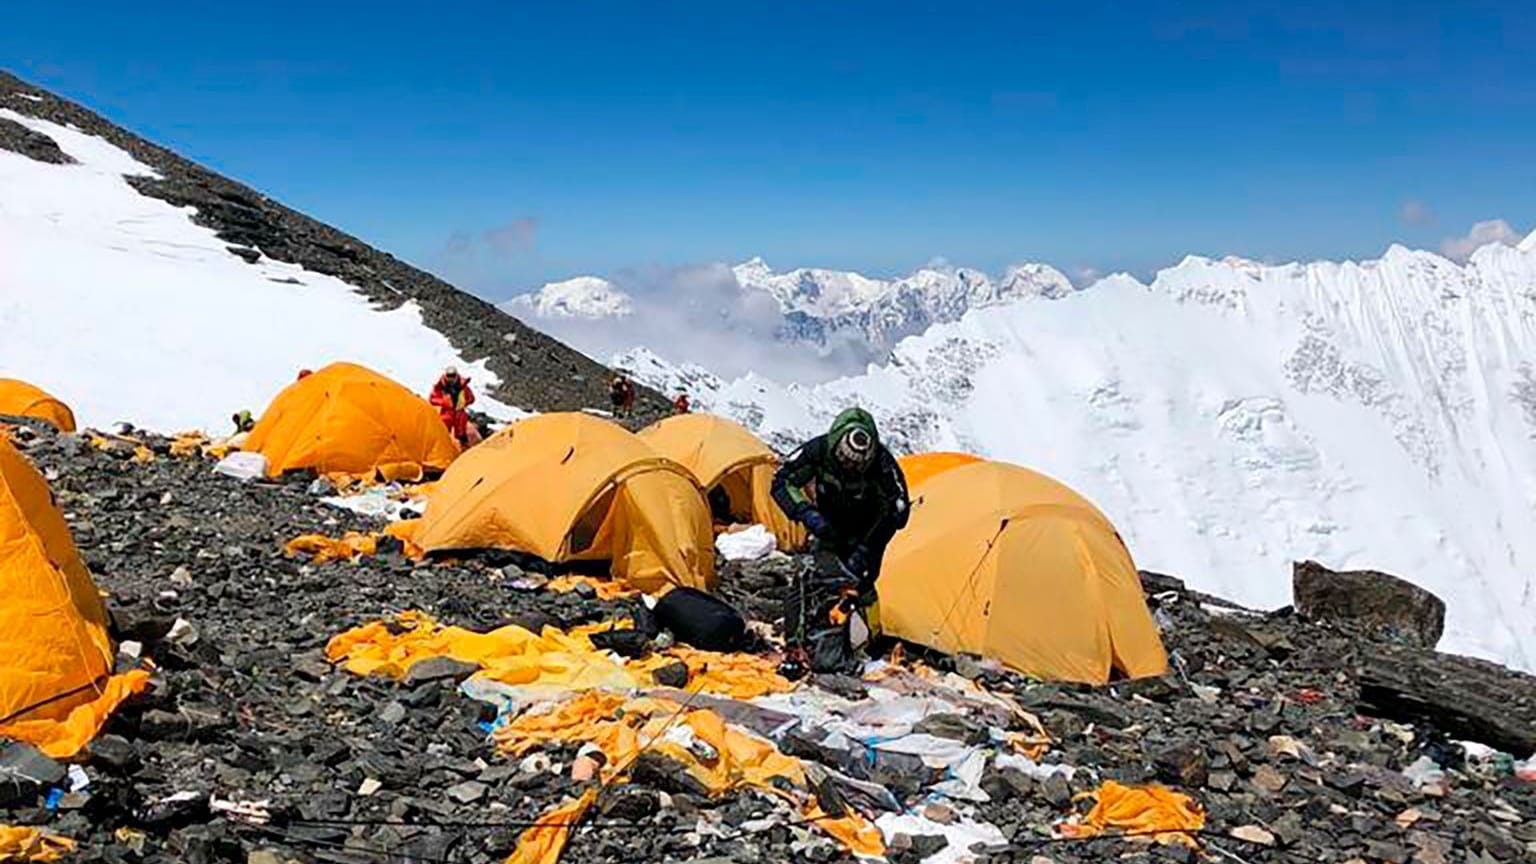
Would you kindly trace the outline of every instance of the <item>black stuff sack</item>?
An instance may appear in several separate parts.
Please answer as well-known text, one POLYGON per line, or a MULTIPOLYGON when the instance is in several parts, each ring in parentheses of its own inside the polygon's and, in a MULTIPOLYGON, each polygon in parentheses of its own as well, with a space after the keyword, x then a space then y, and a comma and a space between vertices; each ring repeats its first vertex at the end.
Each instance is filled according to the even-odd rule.
POLYGON ((670 591, 658 601, 653 611, 657 626, 671 632, 676 641, 698 649, 714 651, 731 651, 743 646, 746 632, 746 621, 732 606, 709 594, 690 587, 678 587, 670 591))

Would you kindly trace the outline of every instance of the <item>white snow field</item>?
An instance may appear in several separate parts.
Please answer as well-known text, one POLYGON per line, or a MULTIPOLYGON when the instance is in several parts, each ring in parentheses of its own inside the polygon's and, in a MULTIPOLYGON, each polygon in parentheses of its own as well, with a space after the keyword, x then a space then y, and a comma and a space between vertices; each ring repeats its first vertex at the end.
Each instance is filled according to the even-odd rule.
MULTIPOLYGON (((0 376, 30 380, 70 404, 82 424, 104 426, 122 420, 163 433, 194 428, 224 432, 234 411, 245 407, 257 412, 301 370, 344 359, 369 366, 423 393, 446 365, 456 364, 484 390, 496 380, 482 365, 464 362, 444 336, 424 325, 414 304, 380 312, 344 281, 262 257, 254 266, 231 254, 213 232, 190 221, 190 211, 138 194, 122 176, 156 173, 107 141, 55 124, 1 109, 0 115, 52 137, 79 165, 50 165, 0 149, 0 376)), ((518 411, 482 397, 477 406, 494 415, 514 416, 518 411)))
POLYGON ((986 307, 900 343, 887 365, 816 387, 781 386, 756 375, 722 384, 694 369, 669 369, 645 351, 624 358, 641 376, 693 388, 696 405, 736 417, 782 448, 824 429, 837 410, 856 403, 873 409, 889 440, 900 450, 962 449, 1037 468, 1084 492, 1116 521, 1141 567, 1179 575, 1200 589, 1266 608, 1289 603, 1291 562, 1309 557, 1333 568, 1375 568, 1399 574, 1438 593, 1449 606, 1444 648, 1536 670, 1536 241, 1536 234, 1519 247, 1485 246, 1463 266, 1434 254, 1394 246, 1378 261, 1267 266, 1239 259, 1188 258, 1147 285, 1120 275, 1053 299, 1034 298, 986 307))

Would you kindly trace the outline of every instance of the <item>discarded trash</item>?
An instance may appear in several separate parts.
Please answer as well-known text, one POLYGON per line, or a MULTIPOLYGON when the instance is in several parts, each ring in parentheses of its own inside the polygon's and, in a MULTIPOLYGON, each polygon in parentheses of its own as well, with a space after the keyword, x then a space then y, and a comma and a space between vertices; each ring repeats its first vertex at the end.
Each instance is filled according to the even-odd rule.
POLYGON ((1536 753, 1529 758, 1514 764, 1514 776, 1519 779, 1529 782, 1536 782, 1536 753))
POLYGON ((1402 775, 1413 783, 1416 788, 1428 794, 1440 796, 1445 794, 1447 775, 1433 760, 1426 756, 1422 756, 1402 770, 1402 775))
POLYGON ((339 560, 354 561, 361 557, 376 554, 378 549, 378 535, 347 532, 342 538, 335 539, 319 534, 305 534, 290 540, 284 547, 284 555, 289 558, 309 556, 316 565, 339 560))
POLYGON ((218 813, 233 821, 255 824, 265 824, 271 820, 270 800, 248 801, 227 800, 212 796, 209 800, 209 808, 211 812, 218 813))
POLYGON ((214 472, 241 481, 250 481, 266 477, 268 463, 266 457, 260 452, 235 451, 228 454, 215 465, 214 472))
POLYGON ((1205 817, 1202 808, 1189 796, 1158 786, 1128 787, 1113 781, 1106 781, 1095 792, 1087 793, 1080 797, 1097 799, 1094 807, 1077 823, 1067 823, 1057 826, 1063 837, 1091 837, 1110 829, 1151 835, 1157 842, 1167 844, 1179 843, 1193 848, 1198 846, 1194 833, 1205 827, 1205 817))
POLYGON ((577 574, 568 574, 549 579, 543 586, 548 590, 560 593, 567 593, 583 590, 581 586, 589 586, 597 598, 603 600, 627 599, 638 596, 641 592, 619 581, 577 574))
POLYGON ((70 765, 67 770, 66 777, 68 783, 68 787, 67 791, 72 793, 82 791, 88 787, 91 782, 90 778, 82 767, 78 765, 70 765))
POLYGON ((0 825, 0 862, 54 862, 75 851, 76 843, 68 838, 44 833, 35 827, 23 826, 0 825))
POLYGON ((777 538, 763 525, 755 524, 740 531, 721 533, 716 540, 716 548, 727 561, 749 561, 764 558, 776 551, 778 544, 777 538))

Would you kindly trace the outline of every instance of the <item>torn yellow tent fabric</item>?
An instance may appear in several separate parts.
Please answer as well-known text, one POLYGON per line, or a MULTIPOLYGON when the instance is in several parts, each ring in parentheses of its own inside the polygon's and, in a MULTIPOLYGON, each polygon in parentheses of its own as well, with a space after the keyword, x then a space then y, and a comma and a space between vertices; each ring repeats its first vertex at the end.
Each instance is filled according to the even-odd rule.
POLYGON ((0 862, 54 862, 75 851, 76 843, 72 839, 44 833, 35 827, 23 826, 0 825, 0 862))
POLYGON ((793 689, 769 661, 752 655, 705 652, 678 646, 629 663, 592 645, 590 634, 617 626, 611 622, 578 627, 566 632, 550 626, 538 634, 512 624, 487 633, 441 626, 421 612, 406 612, 389 622, 373 622, 335 636, 327 645, 327 658, 356 674, 402 678, 413 664, 439 655, 481 666, 481 675, 504 684, 553 686, 575 690, 593 689, 634 690, 654 686, 651 671, 681 660, 690 670, 690 689, 742 700, 793 689))
POLYGON ((813 801, 804 809, 803 817, 856 855, 865 858, 883 858, 886 851, 882 833, 878 827, 860 814, 849 809, 843 817, 833 818, 824 812, 818 803, 813 801))
POLYGON ((290 540, 284 547, 285 556, 289 558, 309 556, 316 565, 339 560, 351 561, 363 556, 377 554, 377 535, 348 532, 338 539, 319 534, 305 534, 290 540))
POLYGON ((31 744, 50 758, 63 759, 76 755, 92 741, 119 704, 129 697, 143 692, 148 687, 150 675, 146 670, 135 670, 109 677, 90 701, 76 704, 72 700, 61 704, 61 710, 49 716, 48 706, 29 713, 26 719, 13 720, 0 725, 0 737, 31 744))
MULTIPOLYGON (((604 753, 603 784, 624 781, 624 774, 643 750, 661 754, 675 761, 714 796, 748 786, 796 802, 780 785, 784 781, 801 790, 807 785, 801 760, 783 754, 773 743, 727 723, 718 713, 707 709, 690 709, 671 700, 646 697, 630 699, 615 693, 586 692, 543 710, 524 713, 496 731, 493 737, 500 751, 516 757, 536 748, 556 744, 592 744, 604 753), (701 759, 690 742, 700 742, 716 755, 712 759, 701 759)), ((813 800, 797 803, 815 825, 856 853, 875 856, 884 852, 878 829, 854 811, 836 821, 825 816, 813 800)), ((541 823, 561 821, 562 808, 539 820, 542 827, 529 830, 511 860, 531 864, 553 864, 564 841, 555 846, 541 823), (555 848, 555 857, 535 857, 555 848)), ((564 835, 569 828, 555 828, 564 835)))
POLYGON ((409 558, 416 561, 422 560, 425 556, 424 550, 413 541, 416 524, 419 520, 409 519, 391 523, 385 527, 383 534, 396 539, 402 543, 404 555, 409 558))
POLYGON ((1096 790, 1083 796, 1097 799, 1094 807, 1085 815, 1080 823, 1058 826, 1064 836, 1085 837, 1106 833, 1125 833, 1148 836, 1164 844, 1180 843, 1192 847, 1198 847, 1195 833, 1205 828, 1205 817, 1202 807, 1187 795, 1159 786, 1125 786, 1114 781, 1106 781, 1096 790))
POLYGON ((381 675, 401 679, 416 662, 441 656, 480 665, 485 676, 511 685, 537 684, 559 686, 571 689, 606 688, 631 689, 640 685, 638 678, 608 654, 595 649, 581 627, 569 633, 547 626, 540 635, 513 624, 483 634, 457 627, 442 627, 421 612, 405 612, 392 623, 374 622, 338 635, 327 644, 327 658, 334 663, 343 663, 348 671, 361 675, 381 675))
POLYGON ((560 593, 568 593, 574 591, 581 585, 591 585, 599 599, 606 600, 628 599, 640 596, 642 592, 625 583, 613 580, 601 579, 586 575, 568 574, 553 578, 545 585, 546 589, 560 593))
POLYGON ((650 672, 681 660, 689 669, 689 689, 742 700, 755 699, 769 694, 790 692, 794 686, 778 673, 776 664, 763 657, 745 653, 722 653, 698 650, 683 646, 675 646, 643 660, 632 661, 630 665, 650 672))
POLYGON ((580 821, 596 799, 600 788, 592 787, 583 792, 580 796, 556 807, 540 816, 536 825, 528 829, 521 835, 517 847, 505 864, 556 864, 567 842, 571 829, 580 821))

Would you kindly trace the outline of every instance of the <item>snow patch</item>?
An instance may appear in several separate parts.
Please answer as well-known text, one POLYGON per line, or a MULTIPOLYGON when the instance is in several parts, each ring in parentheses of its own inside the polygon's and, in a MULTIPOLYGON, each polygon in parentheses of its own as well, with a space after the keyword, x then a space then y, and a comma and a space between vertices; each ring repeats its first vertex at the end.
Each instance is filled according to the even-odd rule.
MULTIPOLYGON (((245 407, 257 412, 301 370, 343 359, 367 365, 423 393, 446 365, 458 365, 484 390, 498 381, 483 363, 468 363, 441 334, 426 326, 414 302, 382 312, 342 280, 262 257, 254 266, 231 254, 215 233, 190 221, 190 211, 137 193, 123 175, 154 175, 154 171, 111 143, 70 128, 0 108, 0 115, 49 136, 80 164, 52 166, 0 149, 0 333, 0 374, 31 380, 70 404, 83 424, 104 426, 121 420, 165 432, 194 428, 223 430, 231 413, 245 407)), ((520 412, 483 396, 476 405, 495 417, 513 417, 520 412)))

